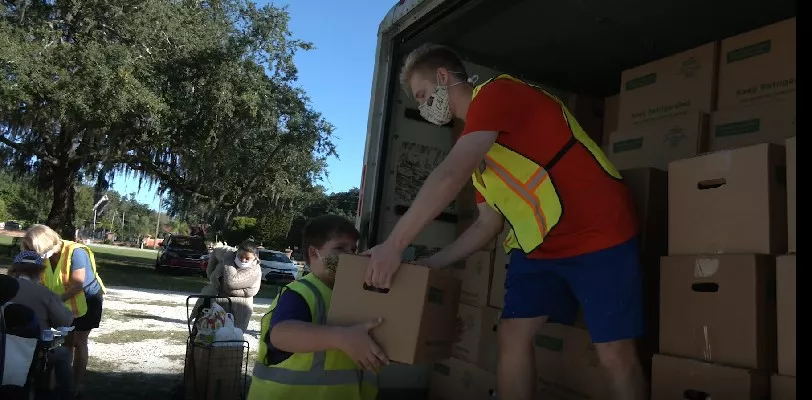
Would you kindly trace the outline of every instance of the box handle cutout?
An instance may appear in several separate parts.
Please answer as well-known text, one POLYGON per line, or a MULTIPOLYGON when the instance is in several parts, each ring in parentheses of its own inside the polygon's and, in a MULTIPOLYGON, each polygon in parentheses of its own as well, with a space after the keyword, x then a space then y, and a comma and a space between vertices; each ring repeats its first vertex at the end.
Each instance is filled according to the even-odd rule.
POLYGON ((711 397, 709 393, 704 392, 692 389, 688 389, 683 392, 683 398, 689 400, 711 400, 711 397))
POLYGON ((704 180, 698 182, 697 187, 700 190, 716 189, 726 184, 726 178, 718 178, 716 179, 704 180))
POLYGON ((390 289, 386 288, 378 288, 365 283, 364 282, 363 287, 364 290, 373 292, 385 294, 389 293, 390 289))
POLYGON ((719 291, 719 285, 716 283, 695 283, 691 285, 694 292, 715 293, 719 291))

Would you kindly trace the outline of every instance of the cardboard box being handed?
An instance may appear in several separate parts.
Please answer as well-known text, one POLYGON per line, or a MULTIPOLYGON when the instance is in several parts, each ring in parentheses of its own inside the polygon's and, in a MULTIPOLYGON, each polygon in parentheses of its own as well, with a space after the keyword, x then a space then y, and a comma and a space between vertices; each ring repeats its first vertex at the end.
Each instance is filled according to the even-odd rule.
POLYGON ((328 315, 328 324, 348 326, 380 318, 384 321, 371 332, 373 339, 380 345, 391 361, 409 364, 428 363, 449 358, 455 337, 455 327, 461 287, 461 282, 445 271, 407 263, 402 264, 395 275, 390 289, 379 289, 365 285, 365 278, 369 257, 341 254, 328 315))

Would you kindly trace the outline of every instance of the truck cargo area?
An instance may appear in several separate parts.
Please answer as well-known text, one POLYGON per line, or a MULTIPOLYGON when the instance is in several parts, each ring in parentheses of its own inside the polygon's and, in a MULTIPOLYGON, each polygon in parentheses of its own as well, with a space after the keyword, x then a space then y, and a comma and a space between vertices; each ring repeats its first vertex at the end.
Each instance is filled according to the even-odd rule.
POLYGON ((399 49, 400 56, 425 42, 443 43, 453 47, 471 62, 504 72, 517 74, 542 84, 571 92, 611 95, 618 92, 620 74, 623 70, 708 43, 764 26, 796 15, 796 0, 763 0, 665 1, 650 2, 637 0, 603 1, 588 0, 564 1, 519 1, 485 0, 461 2, 444 2, 445 12, 437 13, 437 17, 416 23, 402 34, 403 44, 399 49))
MULTIPOLYGON (((730 102, 717 108, 718 72, 725 60, 720 56, 723 40, 797 16, 795 0, 640 1, 636 0, 604 1, 590 0, 554 1, 524 0, 401 0, 381 23, 373 84, 359 206, 361 248, 369 248, 384 241, 411 204, 426 178, 451 150, 461 121, 437 127, 422 118, 407 88, 401 88, 398 78, 404 58, 414 49, 427 42, 449 45, 460 54, 470 75, 479 75, 479 83, 505 72, 542 87, 561 99, 625 177, 628 186, 640 195, 641 237, 648 235, 642 267, 654 273, 645 277, 652 314, 647 314, 647 333, 654 338, 641 353, 648 353, 644 368, 651 369, 652 353, 657 353, 660 256, 669 256, 668 227, 669 214, 668 163, 713 151, 743 146, 733 141, 706 145, 711 118, 733 121, 753 114, 730 102), (624 72, 673 55, 701 48, 700 57, 688 63, 694 53, 670 64, 672 75, 691 75, 700 68, 708 76, 705 93, 687 93, 697 102, 685 102, 680 130, 644 125, 654 119, 634 121, 629 111, 618 125, 617 101, 625 96, 627 108, 658 109, 661 99, 681 90, 676 86, 661 85, 653 97, 640 99, 635 88, 629 89, 624 72), (638 153, 651 153, 634 159, 609 153, 620 140, 639 133, 668 129, 689 144, 685 153, 668 158, 641 145, 638 153), (609 104, 614 99, 614 123, 607 125, 609 104), (581 108, 585 98, 591 104, 581 108)), ((455 353, 445 366, 391 364, 380 373, 381 399, 423 398, 430 379, 469 382, 492 375, 495 371, 475 361, 485 350, 473 349, 473 342, 494 341, 492 329, 486 330, 461 353, 455 353)), ((490 274, 454 271, 463 282, 460 310, 467 309, 483 327, 501 307, 507 259, 494 241, 466 261, 470 265, 491 265, 490 274)), ((404 258, 423 258, 452 243, 474 218, 473 186, 469 184, 452 203, 416 237, 404 258)), ((794 135, 794 39, 772 55, 792 53, 791 124, 789 107, 776 102, 771 108, 758 105, 758 111, 775 116, 764 130, 782 131, 763 141, 783 145, 785 139, 794 135)), ((591 342, 576 332, 550 332, 551 337, 568 337, 581 352, 574 357, 589 358, 591 342)), ((561 374, 555 362, 541 363, 537 354, 536 369, 550 375, 561 374)), ((781 250, 749 250, 744 253, 775 254, 794 253, 785 247, 781 250)), ((546 354, 550 359, 573 356, 566 351, 546 354)), ((768 214, 766 206, 752 205, 753 212, 768 214)), ((563 386, 576 388, 585 383, 573 381, 563 386)), ((735 92, 744 86, 728 85, 727 92, 735 92)), ((549 398, 580 398, 571 393, 549 398)), ((695 254, 722 254, 726 251, 698 252, 695 254)), ((460 393, 440 396, 450 400, 460 393)), ((689 254, 697 243, 688 243, 689 254)), ((782 71, 773 79, 785 79, 782 71)), ((742 75, 753 76, 753 69, 742 75)))

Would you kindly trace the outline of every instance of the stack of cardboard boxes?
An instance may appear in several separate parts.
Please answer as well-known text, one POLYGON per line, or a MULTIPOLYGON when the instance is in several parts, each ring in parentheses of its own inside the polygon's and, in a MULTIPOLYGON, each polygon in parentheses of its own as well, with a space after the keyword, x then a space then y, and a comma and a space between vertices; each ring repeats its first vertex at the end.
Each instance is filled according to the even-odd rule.
MULTIPOLYGON (((486 245, 479 251, 453 268, 451 274, 461 280, 462 285, 458 315, 464 327, 461 340, 454 345, 450 359, 435 363, 430 380, 430 398, 434 400, 447 399, 491 399, 496 388, 496 371, 498 352, 498 324, 504 299, 504 285, 509 261, 501 245, 510 229, 507 223, 500 237, 486 245)), ((572 327, 556 324, 546 324, 535 339, 536 367, 538 378, 537 386, 541 398, 569 399, 592 398, 605 387, 605 379, 587 331, 582 326, 572 327)), ((458 197, 456 207, 460 216, 459 234, 468 228, 475 218, 474 188, 469 184, 458 197)))
MULTIPOLYGON (((759 398, 769 393, 771 373, 773 399, 794 399, 795 348, 795 18, 668 57, 624 72, 619 98, 606 100, 606 110, 618 100, 618 127, 605 142, 607 154, 623 174, 638 203, 642 228, 642 258, 646 273, 646 304, 659 303, 659 315, 647 310, 649 326, 642 353, 659 339, 659 353, 653 357, 652 398, 683 398, 688 392, 722 398, 759 398), (637 183, 641 168, 667 169, 667 201, 643 208, 640 199, 657 195, 657 182, 644 187, 637 183), (658 279, 656 258, 667 236, 668 255, 661 258, 658 279), (664 209, 668 216, 666 236, 661 222, 664 209), (659 320, 659 329, 650 326, 659 320)), ((661 186, 665 175, 654 173, 661 186)))
MULTIPOLYGON (((462 337, 452 348, 452 358, 434 363, 430 377, 429 398, 433 400, 450 400, 461 398, 476 400, 491 398, 496 389, 496 366, 498 350, 497 335, 497 325, 501 309, 494 307, 496 298, 501 302, 504 280, 504 268, 494 268, 494 259, 498 257, 501 246, 496 246, 497 240, 492 240, 463 262, 459 262, 449 272, 461 281, 461 290, 458 317, 463 325, 462 337)), ((474 187, 469 183, 458 196, 455 203, 455 209, 458 215, 457 232, 461 234, 470 227, 477 217, 474 187)), ((454 138, 462 128, 462 124, 455 124, 454 138)))
MULTIPOLYGON (((495 241, 492 241, 463 262, 457 263, 450 273, 462 281, 458 317, 463 325, 462 338, 452 347, 452 357, 434 364, 430 380, 430 398, 434 400, 450 400, 461 398, 476 400, 490 398, 496 389, 497 335, 497 325, 501 310, 491 306, 491 287, 494 276, 494 267, 495 241)), ((460 196, 457 208, 459 210, 464 197, 469 204, 474 204, 472 188, 468 186, 460 196)), ((471 219, 462 217, 459 224, 460 232, 470 226, 471 219)), ((469 216, 475 216, 472 208, 466 208, 469 216)))

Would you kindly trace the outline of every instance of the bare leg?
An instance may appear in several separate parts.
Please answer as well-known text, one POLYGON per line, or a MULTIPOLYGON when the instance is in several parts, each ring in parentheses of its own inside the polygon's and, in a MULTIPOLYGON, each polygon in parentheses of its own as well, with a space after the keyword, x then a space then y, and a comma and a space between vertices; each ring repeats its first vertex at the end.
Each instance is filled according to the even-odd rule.
POLYGON ((73 365, 74 387, 77 391, 81 391, 84 378, 86 373, 88 361, 88 339, 90 331, 79 332, 75 331, 68 336, 66 342, 66 346, 73 351, 73 365))
POLYGON ((605 343, 596 343, 595 345, 598 356, 603 367, 607 370, 615 400, 646 400, 648 397, 641 367, 638 360, 634 339, 629 339, 605 343))
POLYGON ((499 346, 498 375, 498 385, 497 396, 502 399, 511 400, 532 400, 535 396, 536 372, 533 342, 536 334, 543 323, 547 321, 548 317, 537 317, 535 318, 525 318, 503 319, 500 323, 498 333, 499 346))

